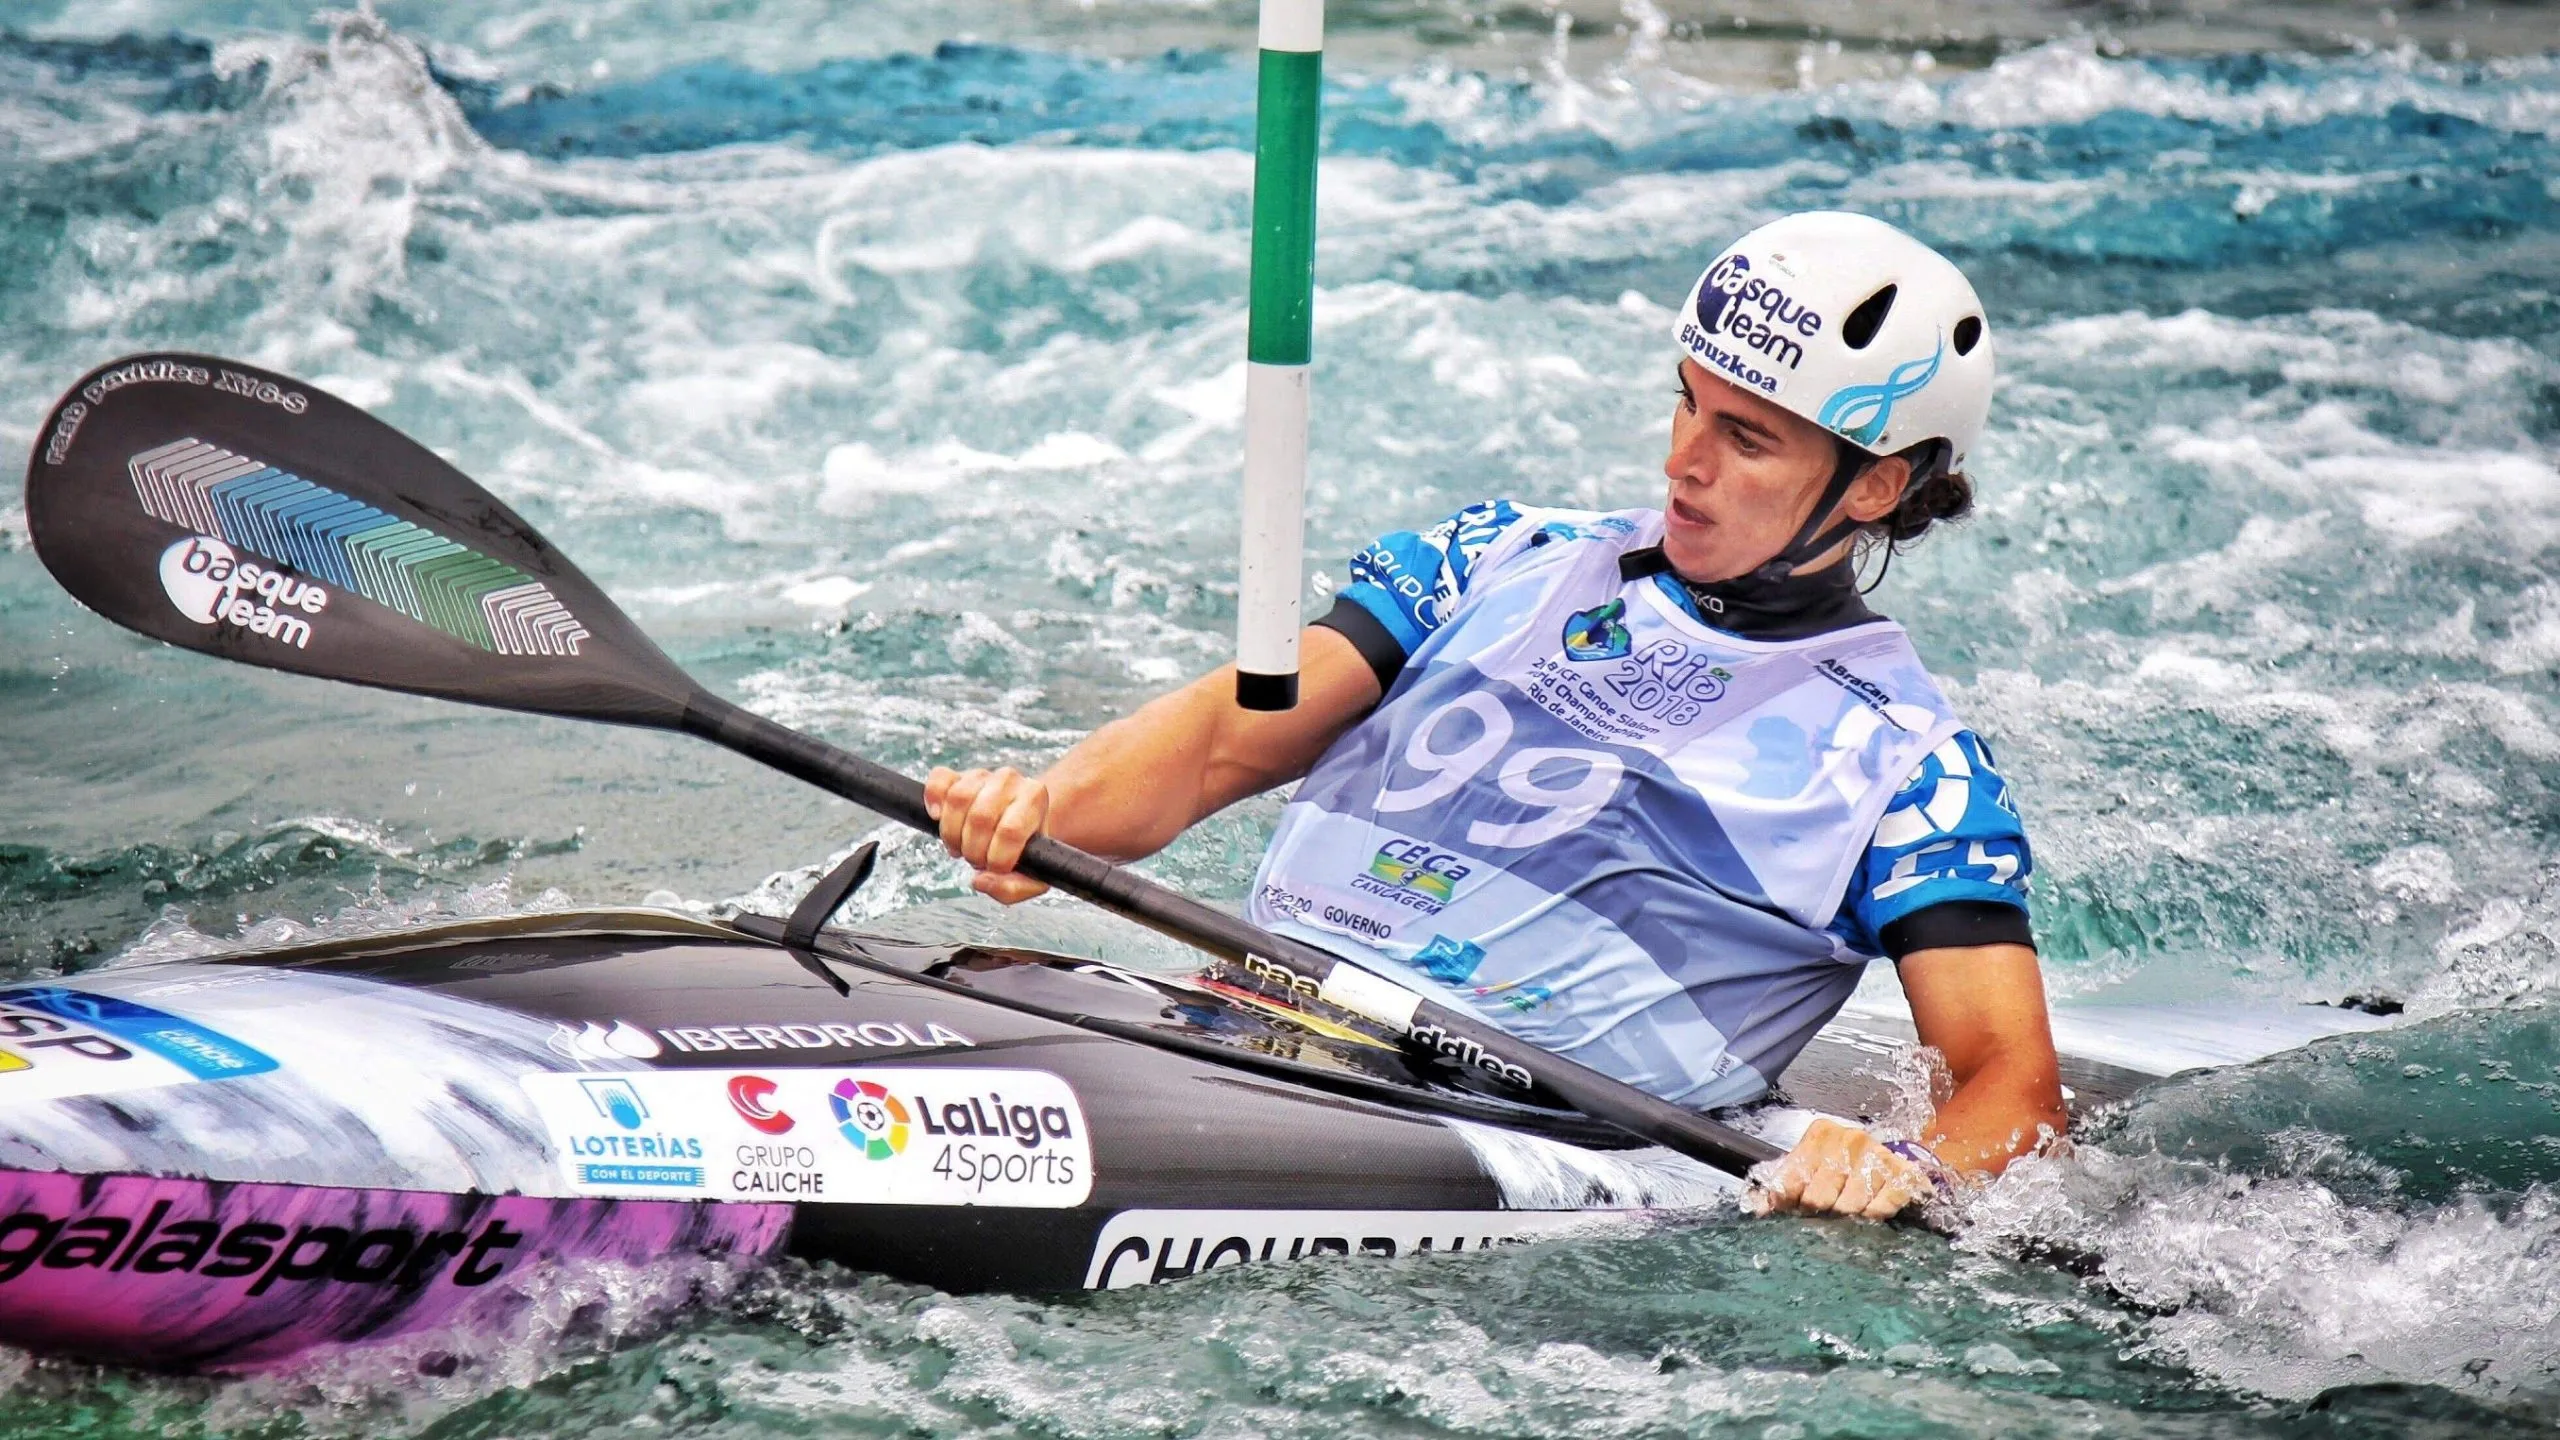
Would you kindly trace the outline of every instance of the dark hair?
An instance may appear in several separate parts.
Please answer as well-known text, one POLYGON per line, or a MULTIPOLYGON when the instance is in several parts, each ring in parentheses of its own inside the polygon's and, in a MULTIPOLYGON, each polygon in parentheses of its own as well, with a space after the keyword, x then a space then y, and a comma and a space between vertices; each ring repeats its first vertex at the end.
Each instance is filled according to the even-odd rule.
MULTIPOLYGON (((1893 556, 1917 541, 1938 523, 1960 520, 1970 514, 1974 503, 1974 488, 1970 477, 1947 468, 1951 447, 1943 440, 1928 440, 1897 453, 1911 466, 1911 478, 1894 510, 1861 528, 1851 563, 1862 567, 1867 554, 1880 549, 1885 557, 1874 577, 1862 587, 1862 593, 1873 592, 1889 572, 1893 556)), ((1854 453, 1870 462, 1880 458, 1840 440, 1844 455, 1854 453)))
POLYGON ((1917 476, 1905 491, 1895 510, 1880 522, 1892 544, 1903 545, 1917 540, 1937 523, 1961 520, 1971 513, 1974 503, 1974 487, 1969 477, 1959 472, 1936 470, 1924 476, 1917 476))
POLYGON ((1975 490, 1969 477, 1946 467, 1950 447, 1942 440, 1928 440, 1898 453, 1911 469, 1911 478, 1894 510, 1867 526, 1863 533, 1875 543, 1899 550, 1918 540, 1937 523, 1961 520, 1972 512, 1975 490))

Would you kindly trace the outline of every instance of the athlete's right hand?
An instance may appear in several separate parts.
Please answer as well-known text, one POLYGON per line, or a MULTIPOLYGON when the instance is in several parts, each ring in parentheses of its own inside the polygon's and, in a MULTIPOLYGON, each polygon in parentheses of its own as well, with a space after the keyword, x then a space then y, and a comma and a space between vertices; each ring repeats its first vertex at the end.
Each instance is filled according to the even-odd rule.
POLYGON ((1043 830, 1048 814, 1051 794, 1043 779, 1025 776, 1010 767, 959 771, 936 766, 924 785, 927 813, 938 822, 940 837, 949 853, 968 862, 977 872, 972 883, 974 890, 1008 906, 1047 892, 1048 885, 1013 871, 1031 837, 1043 830))

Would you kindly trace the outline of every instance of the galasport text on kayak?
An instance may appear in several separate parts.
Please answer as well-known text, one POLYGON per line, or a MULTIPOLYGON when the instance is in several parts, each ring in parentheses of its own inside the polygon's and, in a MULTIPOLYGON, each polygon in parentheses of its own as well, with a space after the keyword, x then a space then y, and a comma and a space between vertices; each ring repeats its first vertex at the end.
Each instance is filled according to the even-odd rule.
POLYGON ((0 1220, 0 1285, 16 1279, 38 1266, 58 1270, 93 1268, 149 1274, 183 1272, 209 1279, 247 1280, 249 1295, 260 1295, 281 1281, 419 1287, 443 1272, 454 1286, 477 1287, 503 1275, 509 1257, 496 1253, 515 1249, 526 1236, 496 1218, 477 1229, 427 1230, 405 1225, 355 1231, 335 1225, 286 1226, 253 1218, 226 1225, 211 1219, 166 1220, 170 1204, 162 1200, 139 1221, 120 1216, 59 1217, 25 1210, 0 1220))

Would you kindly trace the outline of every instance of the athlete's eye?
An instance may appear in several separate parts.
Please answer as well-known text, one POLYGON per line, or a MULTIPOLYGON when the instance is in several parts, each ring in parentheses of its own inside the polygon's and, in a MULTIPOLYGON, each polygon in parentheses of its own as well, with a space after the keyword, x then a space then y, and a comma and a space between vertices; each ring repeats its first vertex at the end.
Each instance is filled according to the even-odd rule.
POLYGON ((1738 451, 1746 456, 1758 456, 1765 453, 1765 447, 1748 431, 1739 426, 1729 426, 1728 430, 1734 444, 1738 451))

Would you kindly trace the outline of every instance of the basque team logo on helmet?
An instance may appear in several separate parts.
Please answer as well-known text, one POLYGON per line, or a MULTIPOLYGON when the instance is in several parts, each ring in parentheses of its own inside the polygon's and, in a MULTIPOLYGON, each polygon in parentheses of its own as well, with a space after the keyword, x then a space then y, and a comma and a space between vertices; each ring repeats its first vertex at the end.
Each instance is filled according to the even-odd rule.
POLYGON ((1948 469, 1960 468, 1985 427, 1995 363, 1978 296, 1960 271, 1941 254, 1886 222, 1846 212, 1803 212, 1754 229, 1718 256, 1702 275, 1679 312, 1675 334, 1685 352, 1705 369, 1869 450, 1891 454, 1932 439, 1948 442, 1948 469))

